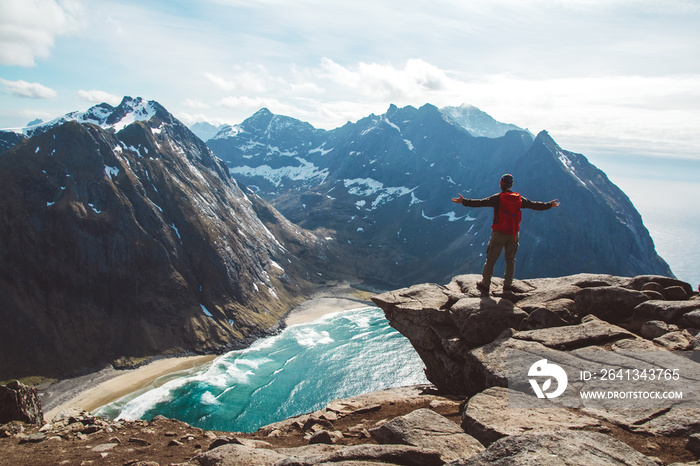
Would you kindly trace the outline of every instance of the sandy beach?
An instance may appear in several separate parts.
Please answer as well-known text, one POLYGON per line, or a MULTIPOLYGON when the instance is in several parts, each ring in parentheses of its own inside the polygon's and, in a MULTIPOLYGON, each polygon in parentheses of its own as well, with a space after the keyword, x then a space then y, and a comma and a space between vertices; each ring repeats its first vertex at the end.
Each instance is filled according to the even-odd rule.
MULTIPOLYGON (((75 378, 59 381, 40 391, 46 420, 52 419, 61 412, 79 410, 94 412, 103 406, 155 383, 161 377, 179 372, 184 372, 211 363, 218 355, 159 358, 137 369, 123 370, 116 370, 109 366, 98 372, 75 378)), ((322 288, 307 300, 290 311, 285 321, 288 326, 311 322, 329 314, 373 305, 369 298, 373 293, 358 290, 345 283, 322 288)))
POLYGON ((362 291, 354 288, 349 284, 345 283, 319 289, 312 297, 291 310, 286 319, 287 326, 295 325, 314 321, 326 315, 353 309, 361 308, 374 305, 369 298, 377 293, 362 291))

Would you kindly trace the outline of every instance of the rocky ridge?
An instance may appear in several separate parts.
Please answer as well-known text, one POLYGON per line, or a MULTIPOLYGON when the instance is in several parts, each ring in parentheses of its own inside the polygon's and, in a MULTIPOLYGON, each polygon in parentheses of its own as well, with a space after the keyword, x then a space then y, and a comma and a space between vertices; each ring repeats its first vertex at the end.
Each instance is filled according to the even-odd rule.
MULTIPOLYGON (((546 352, 550 358, 564 357, 570 365, 583 351, 603 353, 654 352, 655 357, 678 357, 678 350, 695 350, 699 342, 696 315, 700 307, 700 298, 687 283, 659 276, 622 277, 585 274, 559 278, 515 281, 515 293, 504 296, 483 295, 476 289, 477 275, 456 276, 448 285, 423 284, 382 294, 372 299, 384 310, 391 324, 407 336, 426 363, 426 372, 433 385, 399 388, 332 402, 323 409, 266 426, 253 433, 205 432, 175 421, 157 417, 151 421, 103 421, 82 413, 64 414, 42 427, 13 423, 0 427, 0 445, 9 460, 40 453, 71 461, 110 461, 116 464, 295 465, 329 464, 464 465, 502 464, 622 465, 695 464, 700 456, 700 411, 677 403, 643 407, 550 405, 539 406, 529 387, 508 385, 507 351, 546 352)), ((690 384, 699 382, 696 369, 688 374, 690 384)), ((694 370, 697 362, 683 358, 694 370)))
POLYGON ((242 346, 277 329, 283 316, 320 281, 318 265, 334 257, 323 233, 315 234, 292 224, 261 199, 235 182, 222 162, 195 135, 156 102, 127 98, 117 107, 104 105, 49 123, 0 156, 0 289, 2 293, 0 339, 0 380, 39 375, 59 378, 96 368, 121 358, 141 358, 161 354, 217 352, 242 346))
MULTIPOLYGON (((565 442, 587 450, 592 445, 604 450, 610 445, 612 430, 635 435, 639 439, 685 443, 698 454, 694 447, 700 428, 700 412, 693 388, 698 381, 697 365, 692 352, 700 348, 699 325, 700 297, 688 283, 661 276, 640 276, 633 278, 591 274, 580 274, 566 277, 515 281, 514 293, 490 295, 477 290, 478 275, 458 275, 448 285, 423 284, 382 294, 373 298, 393 326, 408 338, 425 363, 427 377, 442 393, 466 398, 461 424, 466 433, 478 439, 488 449, 470 459, 461 459, 453 464, 517 464, 519 455, 526 450, 542 460, 550 453, 560 455, 563 449, 555 445, 565 442), (627 368, 652 367, 651 361, 665 361, 667 368, 679 368, 685 379, 680 384, 687 402, 668 400, 630 404, 617 399, 600 403, 569 399, 561 404, 541 404, 528 384, 519 382, 514 373, 530 366, 535 357, 557 361, 571 374, 579 374, 614 358, 627 368)), ((653 464, 652 460, 612 455, 616 458, 592 463, 581 460, 565 464, 653 464)), ((663 390, 669 378, 656 383, 650 378, 645 389, 663 390)), ((583 392, 582 381, 569 376, 569 384, 583 392)), ((651 453, 652 457, 661 455, 661 450, 651 453)), ((598 387, 611 388, 600 381, 598 387)))
POLYGON ((239 125, 226 128, 206 143, 227 165, 233 177, 256 192, 297 225, 310 229, 323 227, 333 231, 332 237, 350 254, 357 277, 386 284, 385 290, 427 281, 443 283, 458 274, 479 272, 483 264, 483 251, 491 233, 492 209, 468 209, 449 201, 459 193, 471 198, 485 198, 498 191, 498 181, 505 172, 515 176, 514 189, 529 199, 543 201, 560 199, 562 208, 542 213, 524 211, 518 262, 519 277, 565 276, 584 271, 629 276, 647 273, 672 276, 669 267, 656 253, 652 240, 639 214, 626 195, 584 156, 562 149, 545 130, 534 136, 528 132, 511 128, 485 133, 496 137, 478 137, 463 126, 468 125, 469 114, 455 108, 461 123, 432 105, 399 108, 392 104, 383 115, 372 115, 329 131, 316 129, 308 123, 262 109, 239 125), (372 261, 356 259, 369 255, 372 261))

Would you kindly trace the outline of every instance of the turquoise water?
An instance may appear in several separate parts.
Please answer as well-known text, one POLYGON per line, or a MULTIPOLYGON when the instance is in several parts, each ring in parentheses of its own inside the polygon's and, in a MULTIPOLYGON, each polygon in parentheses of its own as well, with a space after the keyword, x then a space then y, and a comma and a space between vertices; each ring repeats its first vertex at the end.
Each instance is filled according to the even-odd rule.
POLYGON ((424 365, 406 338, 390 327, 381 309, 369 307, 326 316, 314 322, 291 326, 278 335, 259 340, 248 349, 231 352, 218 358, 211 364, 189 372, 168 376, 155 382, 153 386, 124 398, 101 409, 99 414, 108 418, 150 419, 157 415, 178 419, 197 427, 210 430, 252 432, 265 425, 294 416, 323 408, 332 400, 397 386, 427 383, 423 371, 424 365))

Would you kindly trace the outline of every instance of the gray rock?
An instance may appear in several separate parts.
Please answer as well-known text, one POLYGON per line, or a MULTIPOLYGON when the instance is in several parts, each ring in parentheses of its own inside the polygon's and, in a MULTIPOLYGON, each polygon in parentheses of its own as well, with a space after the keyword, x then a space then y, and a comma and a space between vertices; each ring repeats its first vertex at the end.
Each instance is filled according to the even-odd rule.
POLYGON ((118 443, 103 443, 105 444, 100 444, 91 448, 91 451, 98 453, 109 451, 118 446, 118 443))
POLYGON ((646 322, 641 326, 640 330, 640 334, 645 338, 650 339, 654 339, 659 337, 669 332, 668 324, 663 321, 655 320, 646 322))
POLYGON ((664 287, 658 283, 656 282, 647 282, 642 285, 640 289, 642 291, 652 291, 661 294, 663 293, 664 287))
POLYGON ((613 286, 607 286, 605 287, 588 288, 580 291, 575 297, 576 309, 580 316, 582 316, 590 314, 610 322, 616 323, 630 318, 635 307, 648 299, 642 292, 613 286))
POLYGON ((657 415, 651 417, 645 422, 638 422, 630 427, 634 430, 646 432, 654 435, 661 436, 686 436, 700 433, 700 409, 689 407, 672 406, 670 410, 663 411, 657 415))
POLYGON ((637 338, 634 334, 617 326, 601 320, 592 315, 582 318, 582 324, 555 328, 521 331, 514 334, 513 338, 522 340, 535 341, 554 349, 566 350, 607 343, 626 338, 637 338))
POLYGON ((285 459, 285 456, 272 450, 251 448, 250 447, 234 444, 226 444, 195 457, 192 461, 197 461, 203 466, 269 466, 285 459))
POLYGON ((669 277, 649 275, 643 275, 632 278, 627 285, 628 288, 637 290, 641 290, 646 283, 653 282, 659 284, 663 289, 671 286, 679 286, 683 288, 689 296, 693 293, 692 286, 686 282, 669 277))
POLYGON ((632 317, 632 323, 633 327, 639 328, 644 322, 652 320, 662 320, 668 323, 676 323, 681 316, 692 311, 700 309, 700 301, 696 300, 680 301, 669 301, 651 300, 640 304, 635 308, 632 317))
POLYGON ((454 325, 446 309, 452 302, 447 290, 439 285, 429 284, 424 284, 385 293, 371 298, 376 305, 383 309, 391 325, 413 342, 414 346, 418 346, 426 350, 432 350, 440 346, 440 342, 430 327, 434 325, 454 325))
POLYGON ((224 445, 232 443, 237 443, 235 439, 224 435, 222 435, 213 440, 211 444, 209 445, 208 450, 212 450, 221 446, 224 445))
POLYGON ((338 431, 332 431, 322 430, 313 434, 309 440, 309 444, 335 444, 343 438, 343 434, 338 431))
MULTIPOLYGON (((278 453, 290 456, 276 464, 282 465, 311 466, 328 463, 357 462, 374 462, 408 466, 442 466, 444 462, 437 451, 404 445, 380 445, 365 444, 341 447, 337 446, 335 450, 327 450, 319 452, 308 449, 313 446, 291 449, 277 449, 278 453)), ((324 447, 332 447, 328 445, 324 447)))
POLYGON ((686 329, 681 331, 669 332, 659 337, 654 339, 656 343, 667 348, 672 351, 686 351, 690 347, 693 337, 686 329))
POLYGON ((293 448, 285 448, 274 450, 252 448, 240 445, 228 444, 197 456, 193 460, 204 466, 253 466, 288 465, 307 466, 329 463, 353 462, 380 463, 410 466, 436 466, 444 464, 438 452, 405 445, 359 445, 353 446, 323 445, 319 444, 293 448))
POLYGON ((697 456, 700 456, 700 434, 692 434, 691 436, 690 434, 686 447, 690 452, 697 456))
POLYGON ((470 346, 475 347, 491 342, 504 330, 510 328, 519 328, 524 320, 528 318, 528 314, 506 299, 494 299, 490 297, 476 298, 461 298, 450 308, 449 313, 458 329, 463 342, 470 346))
POLYGON ((448 461, 459 458, 466 458, 474 455, 484 450, 484 446, 473 437, 467 434, 455 423, 429 409, 422 408, 403 416, 397 417, 377 428, 369 430, 371 435, 379 444, 404 444, 439 451, 443 460, 448 461))
POLYGON ((44 433, 38 432, 40 433, 35 433, 27 435, 20 435, 19 438, 20 438, 19 442, 20 444, 29 443, 40 443, 47 439, 47 435, 44 433))
MULTIPOLYGON (((503 387, 508 387, 508 371, 507 356, 510 351, 519 351, 525 353, 534 353, 550 351, 547 347, 538 342, 515 339, 513 335, 517 333, 507 329, 496 340, 484 346, 458 354, 452 353, 455 357, 460 356, 459 375, 464 384, 458 387, 461 393, 469 397, 474 395, 490 387, 498 386, 503 387)), ((460 394, 459 391, 453 394, 460 394)))
POLYGON ((662 293, 656 291, 648 290, 643 290, 642 292, 648 299, 649 300, 665 300, 665 298, 662 293))
POLYGON ((468 401, 462 417, 462 426, 465 431, 485 445, 489 445, 502 437, 530 432, 554 431, 564 429, 586 429, 601 427, 600 421, 588 415, 561 407, 533 408, 517 408, 509 407, 509 402, 513 401, 518 406, 527 406, 530 400, 536 399, 523 393, 500 387, 492 387, 474 396, 468 401))
POLYGON ((700 328, 700 309, 688 312, 683 315, 684 319, 692 326, 698 328, 700 328))
POLYGON ((536 290, 528 294, 525 298, 518 300, 517 304, 520 308, 525 309, 531 306, 540 306, 547 303, 565 299, 572 301, 581 288, 572 284, 559 283, 552 281, 548 281, 540 282, 540 280, 552 280, 550 279, 530 280, 530 282, 542 283, 543 286, 536 288, 536 290))
POLYGON ((43 424, 43 413, 39 396, 37 390, 18 381, 13 381, 3 386, 0 385, 0 424, 4 424, 12 421, 20 421, 32 424, 43 424))
POLYGON ((562 318, 556 313, 548 309, 539 307, 532 310, 527 317, 522 323, 520 329, 523 330, 531 330, 545 328, 558 327, 570 324, 562 318))
POLYGON ((664 288, 662 293, 664 297, 668 300, 675 300, 680 301, 689 299, 689 294, 683 287, 679 286, 670 286, 665 288, 664 288))
POLYGON ((454 466, 480 466, 495 465, 499 466, 522 465, 608 466, 613 465, 646 466, 657 466, 656 462, 627 445, 606 435, 594 432, 576 431, 558 431, 543 433, 530 433, 506 437, 499 440, 491 445, 482 453, 466 460, 457 460, 447 464, 454 466))
POLYGON ((690 351, 700 351, 700 334, 699 334, 694 337, 691 340, 687 350, 690 351))
POLYGON ((544 302, 527 304, 525 300, 518 301, 518 306, 531 315, 535 311, 543 309, 554 313, 561 319, 570 324, 578 323, 576 316, 577 314, 575 302, 573 299, 565 298, 560 298, 544 302))

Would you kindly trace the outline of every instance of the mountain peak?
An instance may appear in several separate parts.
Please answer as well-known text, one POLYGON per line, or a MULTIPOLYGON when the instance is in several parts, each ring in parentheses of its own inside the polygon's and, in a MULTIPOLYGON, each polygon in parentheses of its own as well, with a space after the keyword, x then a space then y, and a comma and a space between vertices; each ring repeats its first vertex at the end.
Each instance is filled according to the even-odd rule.
POLYGON ((169 114, 157 101, 147 101, 140 97, 133 98, 129 96, 125 96, 117 107, 104 103, 97 104, 85 111, 75 111, 50 121, 23 129, 21 133, 30 137, 37 134, 43 133, 68 121, 75 121, 79 123, 91 123, 106 129, 112 129, 119 131, 135 121, 147 121, 157 114, 164 120, 169 114))
POLYGON ((523 131, 523 129, 515 125, 499 122, 486 113, 474 106, 469 104, 463 104, 457 107, 444 107, 439 110, 449 121, 465 129, 474 136, 481 137, 495 138, 504 136, 507 132, 512 130, 523 131))

